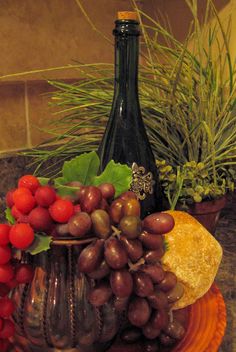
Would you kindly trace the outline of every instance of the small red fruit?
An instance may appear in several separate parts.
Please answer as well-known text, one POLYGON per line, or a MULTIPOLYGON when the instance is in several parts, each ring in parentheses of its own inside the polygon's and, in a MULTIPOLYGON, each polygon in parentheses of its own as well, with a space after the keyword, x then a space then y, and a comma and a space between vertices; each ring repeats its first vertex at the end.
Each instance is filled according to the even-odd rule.
POLYGON ((13 190, 9 190, 6 195, 6 202, 7 206, 11 208, 14 204, 13 195, 13 194, 16 189, 11 189, 13 190))
POLYGON ((20 284, 30 283, 32 280, 34 275, 34 271, 32 267, 30 265, 26 264, 21 264, 17 267, 15 277, 16 281, 20 284))
POLYGON ((14 271, 12 265, 11 266, 8 262, 7 264, 0 265, 0 283, 6 283, 12 279, 14 275, 14 271))
POLYGON ((74 207, 72 202, 68 200, 58 199, 50 206, 49 211, 50 214, 53 220, 60 223, 66 223, 74 213, 74 207))
POLYGON ((31 175, 25 175, 21 177, 18 182, 18 187, 24 187, 28 189, 34 194, 36 190, 40 187, 40 184, 38 180, 35 176, 31 175))
POLYGON ((4 283, 0 283, 0 297, 4 297, 4 296, 8 295, 8 294, 10 291, 10 289, 8 285, 4 283))
POLYGON ((9 242, 9 235, 10 229, 11 227, 7 224, 0 224, 0 245, 7 245, 9 242))
POLYGON ((5 297, 0 299, 0 317, 2 318, 6 318, 10 316, 14 311, 14 305, 13 301, 9 298, 7 297, 5 297))
POLYGON ((55 189, 49 186, 42 186, 38 188, 35 193, 35 197, 37 204, 43 207, 49 207, 56 199, 56 194, 55 189))
POLYGON ((20 223, 12 226, 10 231, 9 238, 12 245, 19 249, 25 249, 31 245, 34 239, 34 232, 32 228, 29 224, 21 223, 20 223))
POLYGON ((3 339, 7 339, 13 336, 14 335, 15 327, 14 329, 14 324, 11 320, 7 319, 4 319, 3 322, 3 327, 1 331, 0 332, 0 338, 3 339))
POLYGON ((32 194, 29 189, 28 189, 24 187, 19 187, 21 188, 17 188, 13 193, 12 196, 14 203, 18 200, 20 200, 21 196, 24 194, 31 195, 32 197, 32 194))
POLYGON ((19 211, 14 204, 13 207, 11 209, 11 213, 13 217, 17 220, 21 217, 25 215, 19 211))
POLYGON ((8 352, 10 347, 10 341, 7 339, 1 339, 0 342, 0 351, 3 352, 8 352))
POLYGON ((19 198, 15 201, 15 205, 18 210, 24 214, 27 214, 35 207, 36 203, 35 199, 32 195, 26 194, 22 194, 20 198, 19 198))
POLYGON ((29 223, 35 231, 47 231, 51 229, 53 224, 53 222, 48 210, 42 207, 36 207, 30 212, 29 217, 29 223))
POLYGON ((0 246, 0 265, 3 264, 4 264, 8 263, 11 258, 11 255, 12 257, 10 246, 9 248, 6 244, 5 246, 0 246))
POLYGON ((11 290, 17 286, 18 286, 18 282, 16 281, 15 277, 13 278, 9 281, 6 283, 6 285, 9 289, 10 290, 11 290))

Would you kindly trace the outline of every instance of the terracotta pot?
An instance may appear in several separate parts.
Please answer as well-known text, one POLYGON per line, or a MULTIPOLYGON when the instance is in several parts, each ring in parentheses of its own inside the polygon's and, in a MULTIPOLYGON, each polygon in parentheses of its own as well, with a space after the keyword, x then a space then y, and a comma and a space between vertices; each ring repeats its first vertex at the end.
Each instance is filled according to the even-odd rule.
POLYGON ((204 201, 200 203, 196 203, 192 205, 190 205, 188 210, 186 211, 190 214, 195 218, 212 234, 214 234, 216 229, 220 214, 222 210, 226 205, 227 201, 227 198, 228 197, 224 196, 220 198, 210 201, 204 201))
POLYGON ((98 352, 103 351, 109 347, 111 342, 116 335, 122 322, 122 318, 114 309, 113 302, 109 302, 100 308, 96 308, 89 304, 87 299, 89 290, 94 282, 78 271, 77 259, 85 241, 68 240, 64 241, 58 241, 53 244, 50 251, 44 252, 34 256, 29 256, 29 260, 35 268, 35 273, 32 283, 28 285, 21 285, 14 290, 12 297, 16 306, 14 317, 16 328, 16 332, 13 343, 17 352, 55 352, 63 351, 98 352))

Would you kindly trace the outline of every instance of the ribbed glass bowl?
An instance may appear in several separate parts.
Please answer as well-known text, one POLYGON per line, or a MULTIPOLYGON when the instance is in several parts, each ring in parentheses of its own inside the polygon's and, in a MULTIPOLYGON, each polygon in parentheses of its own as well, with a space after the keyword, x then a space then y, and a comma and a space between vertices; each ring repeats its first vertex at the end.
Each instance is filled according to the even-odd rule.
POLYGON ((50 251, 44 252, 34 256, 27 256, 23 261, 30 262, 35 268, 35 272, 33 280, 31 284, 21 285, 14 290, 12 296, 16 306, 14 317, 16 328, 16 333, 14 339, 14 347, 20 352, 29 352, 68 351, 93 352, 103 351, 108 348, 111 342, 116 335, 122 322, 122 318, 115 310, 111 301, 100 308, 96 308, 89 304, 87 298, 89 289, 94 282, 78 271, 77 259, 84 245, 88 244, 92 239, 83 240, 69 239, 60 240, 53 241, 50 251))

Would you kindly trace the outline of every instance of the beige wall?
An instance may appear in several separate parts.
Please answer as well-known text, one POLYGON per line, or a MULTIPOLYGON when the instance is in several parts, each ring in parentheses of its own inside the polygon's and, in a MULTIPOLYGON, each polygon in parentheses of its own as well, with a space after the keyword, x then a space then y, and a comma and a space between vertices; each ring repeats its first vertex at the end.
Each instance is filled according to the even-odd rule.
MULTIPOLYGON (((26 148, 31 147, 45 140, 48 134, 38 129, 47 127, 48 121, 57 117, 53 114, 53 109, 48 107, 49 98, 43 94, 53 89, 44 80, 50 78, 78 79, 78 72, 74 70, 61 70, 36 74, 12 76, 13 73, 63 66, 73 64, 74 60, 85 62, 113 62, 113 47, 94 30, 90 27, 75 0, 2 0, 0 14, 0 41, 1 45, 0 56, 0 154, 26 148)), ((143 10, 152 15, 159 11, 169 17, 173 31, 178 39, 183 39, 186 34, 190 19, 190 14, 183 0, 140 0, 143 10)), ((117 10, 128 10, 132 8, 129 0, 81 0, 94 25, 100 30, 112 41, 112 30, 117 10)), ((223 10, 230 0, 215 0, 217 8, 223 10)), ((199 0, 200 12, 204 10, 205 0, 199 0)), ((232 43, 236 52, 236 42, 232 43)))

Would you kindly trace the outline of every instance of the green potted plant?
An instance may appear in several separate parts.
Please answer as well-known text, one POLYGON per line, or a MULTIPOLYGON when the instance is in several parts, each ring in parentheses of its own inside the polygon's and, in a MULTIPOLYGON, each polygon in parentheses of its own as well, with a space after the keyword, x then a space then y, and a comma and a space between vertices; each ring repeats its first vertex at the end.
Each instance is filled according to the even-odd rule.
MULTIPOLYGON (((236 112, 235 107, 236 91, 235 68, 229 47, 231 22, 229 18, 225 27, 221 21, 212 0, 207 1, 204 19, 200 24, 196 0, 185 0, 192 14, 192 21, 187 38, 184 43, 177 41, 169 28, 138 9, 133 0, 134 8, 139 14, 143 32, 143 58, 140 70, 140 97, 143 116, 149 136, 158 164, 163 182, 163 189, 172 208, 177 206, 186 207, 192 204, 220 198, 233 188, 234 175, 232 171, 236 162, 236 112), (163 173, 163 167, 170 171, 163 173)), ((77 65, 84 76, 79 82, 72 84, 61 82, 50 82, 57 90, 53 93, 52 100, 66 116, 60 118, 52 131, 54 138, 26 154, 33 156, 39 168, 47 160, 58 156, 67 159, 79 152, 96 150, 102 135, 110 111, 113 91, 113 66, 108 64, 77 65), (63 127, 65 132, 56 132, 63 127)), ((51 164, 55 173, 55 165, 51 164)))

